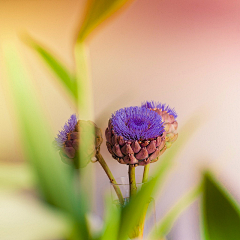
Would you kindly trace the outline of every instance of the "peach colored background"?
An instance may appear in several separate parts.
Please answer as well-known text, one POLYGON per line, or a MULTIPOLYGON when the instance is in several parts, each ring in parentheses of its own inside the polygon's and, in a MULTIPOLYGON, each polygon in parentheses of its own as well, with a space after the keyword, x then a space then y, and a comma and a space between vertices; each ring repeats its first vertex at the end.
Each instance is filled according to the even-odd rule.
MULTIPOLYGON (((139 0, 100 31, 89 42, 91 62, 94 99, 95 121, 104 130, 108 119, 115 110, 125 106, 138 105, 145 100, 154 100, 164 102, 175 108, 179 115, 178 119, 180 128, 193 113, 208 120, 198 131, 177 160, 178 163, 157 205, 157 219, 191 186, 199 180, 200 170, 206 165, 212 167, 236 197, 240 200, 240 188, 239 140, 240 128, 238 122, 240 115, 239 98, 240 88, 240 3, 236 1, 196 0, 139 0)), ((72 43, 75 29, 83 11, 84 1, 68 0, 48 0, 44 1, 26 0, 0 1, 0 42, 15 38, 16 32, 28 32, 41 41, 55 52, 73 70, 72 43)), ((71 114, 75 112, 74 107, 61 90, 56 87, 51 80, 52 76, 32 51, 22 45, 26 60, 53 128, 53 137, 71 114)), ((20 161, 22 157, 17 136, 15 132, 14 119, 10 97, 6 89, 6 81, 1 65, 0 99, 1 123, 0 157, 3 162, 20 161)), ((199 240, 197 203, 184 213, 169 235, 169 240, 199 240)), ((99 186, 96 191, 97 201, 95 212, 101 215, 103 202, 102 193, 106 187, 108 181, 100 167, 96 164, 96 176, 99 186)), ((126 175, 127 168, 112 160, 103 143, 102 151, 116 177, 126 175)))

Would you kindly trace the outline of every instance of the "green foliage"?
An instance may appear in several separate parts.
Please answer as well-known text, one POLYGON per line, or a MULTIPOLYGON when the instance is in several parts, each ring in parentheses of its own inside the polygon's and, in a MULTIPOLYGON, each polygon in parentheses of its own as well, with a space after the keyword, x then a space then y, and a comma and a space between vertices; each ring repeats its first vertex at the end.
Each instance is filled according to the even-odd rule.
POLYGON ((225 191, 223 187, 216 181, 210 173, 205 173, 204 178, 202 207, 203 225, 203 240, 240 240, 240 209, 229 193, 225 191))
POLYGON ((32 38, 28 37, 27 37, 25 41, 30 46, 35 50, 42 59, 58 78, 60 84, 71 94, 75 101, 77 101, 78 96, 76 79, 74 75, 70 73, 70 71, 65 67, 63 63, 49 51, 40 43, 32 38))
POLYGON ((35 96, 35 90, 32 88, 31 83, 21 63, 18 52, 14 45, 9 45, 4 46, 5 59, 9 77, 13 99, 16 105, 20 133, 22 138, 23 146, 26 152, 27 158, 33 169, 37 179, 43 197, 50 203, 60 209, 68 213, 76 223, 81 234, 81 239, 87 239, 88 234, 86 226, 85 215, 87 209, 84 206, 86 205, 84 196, 79 197, 74 186, 74 177, 70 168, 66 168, 63 164, 59 164, 59 158, 52 145, 52 138, 50 134, 49 127, 45 119, 35 96))
POLYGON ((119 226, 121 214, 121 209, 114 204, 113 204, 111 199, 110 196, 107 199, 106 197, 105 206, 105 212, 104 223, 103 231, 102 235, 100 239, 103 240, 117 240, 118 238, 119 226))
POLYGON ((108 18, 115 14, 118 11, 124 6, 129 3, 133 1, 131 0, 89 0, 88 3, 84 19, 82 23, 81 22, 80 30, 78 34, 78 41, 84 41, 92 31, 108 18))
POLYGON ((157 225, 157 228, 152 231, 150 240, 157 240, 160 238, 158 237, 163 237, 167 235, 169 232, 174 223, 182 212, 194 201, 196 200, 198 196, 202 193, 202 184, 199 184, 199 185, 195 187, 179 200, 167 213, 160 221, 157 225))
MULTIPOLYGON (((201 120, 193 116, 183 127, 180 131, 180 136, 177 142, 166 152, 164 154, 156 165, 156 169, 150 181, 148 181, 136 195, 132 197, 131 201, 123 208, 121 216, 121 223, 119 233, 119 240, 123 240, 127 239, 127 237, 131 229, 136 225, 138 220, 140 217, 145 206, 149 201, 151 196, 152 196, 158 192, 159 194, 160 189, 164 182, 164 178, 173 165, 176 157, 184 147, 190 138, 201 125, 201 120)), ((168 224, 172 225, 176 218, 174 213, 168 224)), ((197 197, 197 194, 193 196, 197 197)), ((176 216, 179 214, 176 212, 176 216)))

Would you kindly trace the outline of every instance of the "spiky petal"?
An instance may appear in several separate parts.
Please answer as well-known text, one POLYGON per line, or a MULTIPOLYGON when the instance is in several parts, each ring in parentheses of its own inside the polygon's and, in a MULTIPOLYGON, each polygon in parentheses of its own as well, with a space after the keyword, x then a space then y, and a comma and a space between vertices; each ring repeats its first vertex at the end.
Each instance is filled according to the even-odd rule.
POLYGON ((77 123, 77 118, 76 114, 72 114, 69 119, 65 124, 63 128, 59 133, 57 136, 57 138, 55 138, 56 144, 59 150, 63 148, 64 144, 67 139, 67 134, 73 131, 74 131, 75 127, 77 123))
POLYGON ((178 136, 177 130, 178 126, 178 122, 176 121, 177 115, 176 111, 168 106, 168 105, 157 102, 152 101, 148 102, 143 103, 141 107, 149 109, 159 114, 164 122, 164 127, 166 134, 166 140, 165 144, 166 148, 172 147, 171 146, 174 141, 175 142, 178 136))

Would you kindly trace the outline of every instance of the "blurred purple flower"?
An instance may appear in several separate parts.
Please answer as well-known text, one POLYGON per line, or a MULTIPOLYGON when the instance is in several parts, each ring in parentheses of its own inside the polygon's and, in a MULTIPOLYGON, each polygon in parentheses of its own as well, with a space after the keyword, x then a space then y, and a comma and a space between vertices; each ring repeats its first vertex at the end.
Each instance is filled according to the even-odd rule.
POLYGON ((61 150, 63 148, 64 144, 67 139, 67 134, 73 131, 74 131, 78 121, 77 118, 76 114, 72 114, 74 115, 71 115, 69 119, 65 124, 62 131, 59 131, 59 133, 55 139, 56 143, 58 149, 61 150))

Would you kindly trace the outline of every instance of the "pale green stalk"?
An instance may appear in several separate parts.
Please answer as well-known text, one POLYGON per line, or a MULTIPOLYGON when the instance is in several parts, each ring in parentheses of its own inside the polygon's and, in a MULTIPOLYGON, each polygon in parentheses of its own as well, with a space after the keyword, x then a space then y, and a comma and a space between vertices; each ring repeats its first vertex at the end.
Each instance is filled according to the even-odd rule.
POLYGON ((75 55, 76 69, 76 74, 78 89, 78 109, 79 117, 83 120, 92 120, 93 118, 93 99, 92 88, 92 84, 89 72, 89 54, 88 49, 85 42, 79 42, 75 45, 75 49, 74 53, 75 55))
POLYGON ((137 189, 135 175, 135 169, 134 165, 129 165, 129 177, 130 195, 129 197, 131 198, 133 196, 137 193, 137 189))
POLYGON ((142 183, 144 183, 148 181, 148 177, 149 173, 150 164, 148 164, 144 166, 144 170, 143 175, 142 183))
MULTIPOLYGON (((76 68, 76 78, 78 90, 78 103, 77 101, 79 118, 83 120, 93 120, 92 94, 91 79, 89 73, 88 49, 85 42, 78 42, 75 46, 74 52, 76 68)), ((80 188, 81 194, 85 194, 89 200, 88 204, 91 206, 93 198, 92 195, 94 194, 93 187, 93 183, 92 179, 94 176, 92 166, 92 164, 88 164, 85 168, 79 168, 79 174, 80 188)), ((91 148, 89 147, 94 145, 94 137, 90 137, 94 135, 90 132, 94 131, 93 126, 87 133, 81 134, 81 141, 79 147, 79 166, 84 166, 88 161, 86 151, 91 148)))

